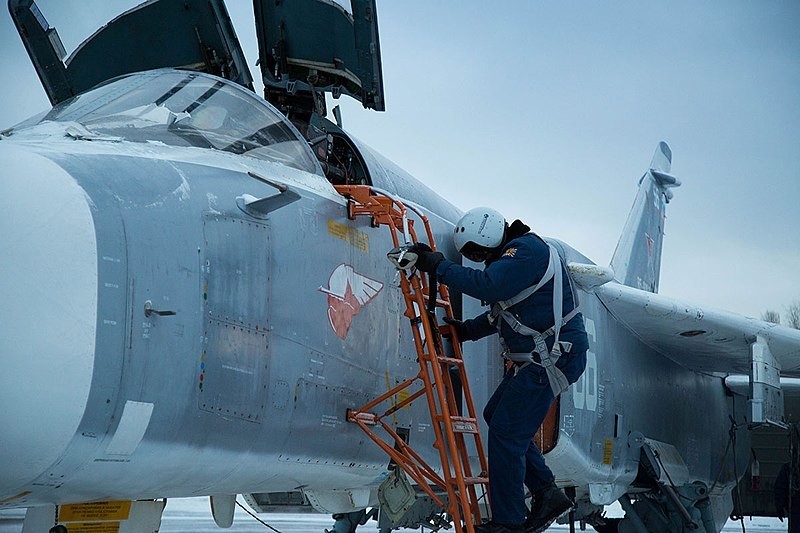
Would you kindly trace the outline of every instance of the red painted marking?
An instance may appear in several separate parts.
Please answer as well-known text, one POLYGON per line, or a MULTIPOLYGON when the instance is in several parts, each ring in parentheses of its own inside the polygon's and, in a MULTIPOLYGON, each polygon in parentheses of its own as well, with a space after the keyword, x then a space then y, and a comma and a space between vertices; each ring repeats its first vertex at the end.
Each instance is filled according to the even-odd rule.
POLYGON ((333 272, 329 280, 327 289, 320 287, 320 291, 326 293, 328 297, 328 316, 330 324, 336 335, 342 339, 346 338, 355 316, 360 312, 361 308, 369 303, 383 289, 383 283, 377 281, 355 272, 352 266, 345 264, 340 264, 333 272))

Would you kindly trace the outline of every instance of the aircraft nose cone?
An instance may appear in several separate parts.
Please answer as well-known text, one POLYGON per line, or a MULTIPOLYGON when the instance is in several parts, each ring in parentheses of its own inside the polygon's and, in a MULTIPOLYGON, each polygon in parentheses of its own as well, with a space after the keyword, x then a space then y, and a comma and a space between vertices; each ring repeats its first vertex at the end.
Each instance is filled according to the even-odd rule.
POLYGON ((84 413, 93 374, 97 312, 97 250, 94 224, 87 196, 70 175, 50 160, 22 149, 13 142, 0 140, 0 507, 14 504, 14 496, 31 489, 29 484, 60 457, 73 437, 84 413))

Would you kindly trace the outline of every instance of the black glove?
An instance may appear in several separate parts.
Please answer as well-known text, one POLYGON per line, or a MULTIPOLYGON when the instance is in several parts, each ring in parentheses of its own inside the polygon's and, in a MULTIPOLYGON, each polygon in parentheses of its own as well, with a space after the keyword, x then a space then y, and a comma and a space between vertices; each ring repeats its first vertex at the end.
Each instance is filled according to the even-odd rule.
POLYGON ((416 268, 422 272, 431 273, 435 272, 438 266, 445 258, 441 252, 433 252, 431 248, 425 243, 416 243, 409 248, 408 251, 417 254, 418 258, 415 264, 416 268))
POLYGON ((457 336, 460 341, 468 340, 466 337, 466 329, 463 321, 448 317, 443 317, 443 321, 451 326, 451 327, 455 332, 457 336))

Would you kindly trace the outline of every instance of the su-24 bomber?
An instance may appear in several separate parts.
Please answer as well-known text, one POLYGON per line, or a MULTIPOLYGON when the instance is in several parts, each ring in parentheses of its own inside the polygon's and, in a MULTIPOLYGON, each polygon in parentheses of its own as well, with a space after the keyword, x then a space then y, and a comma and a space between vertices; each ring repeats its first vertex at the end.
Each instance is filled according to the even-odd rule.
MULTIPOLYGON (((387 230, 348 215, 348 201, 334 185, 365 184, 415 206, 410 219, 427 218, 440 251, 460 262, 449 235, 460 210, 328 119, 324 93, 346 94, 379 111, 384 104, 375 0, 353 0, 350 11, 325 0, 253 1, 265 98, 257 95, 223 0, 151 0, 113 19, 67 56, 57 34, 32 0, 9 0, 9 10, 53 107, 0 135, 3 270, 0 345, 0 509, 27 508, 23 532, 80 530, 97 521, 114 531, 157 531, 165 498, 210 495, 215 521, 229 527, 237 494, 261 512, 301 508, 336 515, 334 531, 351 531, 370 514, 382 529, 443 525, 449 517, 416 487, 403 503, 404 513, 386 513, 388 457, 345 415, 418 372, 411 325, 404 317, 397 271, 385 258, 393 244, 387 230)), ((774 515, 769 492, 753 490, 757 474, 766 490, 782 462, 789 462, 789 433, 800 366, 800 331, 672 300, 657 294, 666 207, 679 181, 671 175, 671 150, 662 142, 644 175, 610 267, 600 267, 563 242, 551 238, 576 282, 591 343, 586 372, 556 403, 537 438, 561 486, 569 489, 577 504, 568 519, 584 521, 601 531, 718 532, 731 514, 774 515), (626 513, 623 519, 604 519, 603 507, 618 501, 626 513), (769 437, 779 445, 758 448, 769 437), (760 473, 749 466, 759 457, 760 473)), ((476 406, 484 405, 504 371, 496 339, 464 345, 467 374, 476 406)), ((425 458, 435 464, 431 415, 419 401, 394 412, 392 426, 425 458)), ((454 294, 455 316, 474 317, 482 303, 454 294)))

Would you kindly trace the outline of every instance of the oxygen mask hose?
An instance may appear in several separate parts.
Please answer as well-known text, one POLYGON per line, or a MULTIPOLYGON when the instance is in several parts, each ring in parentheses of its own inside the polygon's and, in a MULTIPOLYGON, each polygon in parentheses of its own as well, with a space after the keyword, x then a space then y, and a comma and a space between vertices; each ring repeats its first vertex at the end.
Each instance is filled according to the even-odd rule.
POLYGON ((438 288, 438 280, 436 271, 429 273, 429 291, 428 308, 428 312, 435 317, 435 312, 437 300, 438 288))
MULTIPOLYGON (((428 316, 432 329, 438 330, 438 323, 436 315, 436 308, 438 289, 438 281, 436 272, 435 270, 428 274, 429 289, 427 310, 428 316)), ((439 335, 434 335, 433 338, 435 349, 439 354, 443 354, 443 348, 440 343, 440 339, 439 335)))

